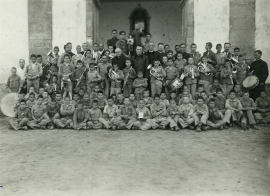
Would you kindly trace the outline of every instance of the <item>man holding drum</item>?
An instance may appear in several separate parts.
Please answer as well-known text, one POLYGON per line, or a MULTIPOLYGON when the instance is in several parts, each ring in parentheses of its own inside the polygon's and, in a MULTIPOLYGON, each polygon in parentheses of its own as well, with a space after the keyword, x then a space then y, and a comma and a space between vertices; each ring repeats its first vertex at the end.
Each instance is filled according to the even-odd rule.
POLYGON ((265 82, 268 77, 269 74, 268 65, 265 61, 261 60, 262 52, 261 50, 256 50, 254 53, 255 61, 251 63, 250 70, 251 74, 257 76, 259 80, 259 84, 254 88, 250 90, 250 97, 255 101, 260 96, 260 92, 264 91, 265 89, 265 82))

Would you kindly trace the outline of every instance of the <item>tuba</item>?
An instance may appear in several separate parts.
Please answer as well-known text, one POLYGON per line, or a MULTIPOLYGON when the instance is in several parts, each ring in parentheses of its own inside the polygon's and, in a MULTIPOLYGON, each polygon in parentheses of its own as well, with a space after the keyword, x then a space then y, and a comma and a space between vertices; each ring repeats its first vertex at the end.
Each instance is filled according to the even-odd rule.
POLYGON ((122 80, 118 80, 119 76, 115 71, 111 68, 109 71, 108 75, 110 79, 118 83, 122 82, 120 81, 122 80))
POLYGON ((165 77, 161 76, 160 75, 157 71, 152 65, 151 63, 147 68, 148 69, 150 69, 150 74, 158 80, 162 81, 164 78, 165 77))
POLYGON ((50 50, 47 54, 48 59, 47 57, 48 63, 53 64, 56 58, 53 54, 52 50, 50 50))
POLYGON ((231 56, 229 60, 230 60, 232 68, 232 73, 235 74, 237 73, 236 65, 240 62, 235 58, 231 56))

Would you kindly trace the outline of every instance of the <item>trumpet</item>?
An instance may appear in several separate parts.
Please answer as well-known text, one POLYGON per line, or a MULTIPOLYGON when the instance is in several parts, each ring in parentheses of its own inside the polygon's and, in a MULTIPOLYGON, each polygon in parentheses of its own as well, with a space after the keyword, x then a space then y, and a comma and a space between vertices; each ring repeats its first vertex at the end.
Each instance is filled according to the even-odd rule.
POLYGON ((108 73, 109 78, 113 80, 118 83, 122 82, 120 81, 122 80, 118 80, 119 76, 112 68, 109 70, 109 75, 108 73))
POLYGON ((198 65, 198 71, 205 74, 206 75, 210 75, 211 73, 209 68, 204 64, 200 62, 198 65))
POLYGON ((191 73, 191 78, 194 79, 195 77, 194 73, 194 69, 192 68, 190 69, 191 73))
POLYGON ((146 68, 149 69, 150 69, 150 74, 158 80, 162 81, 164 78, 164 77, 160 75, 156 69, 151 65, 153 64, 148 64, 150 65, 146 68))

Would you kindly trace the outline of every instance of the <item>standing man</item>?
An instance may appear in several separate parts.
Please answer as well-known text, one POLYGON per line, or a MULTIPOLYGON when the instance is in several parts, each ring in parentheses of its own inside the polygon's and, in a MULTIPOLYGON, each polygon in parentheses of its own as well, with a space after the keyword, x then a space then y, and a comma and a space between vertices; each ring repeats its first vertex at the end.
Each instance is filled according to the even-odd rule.
POLYGON ((142 45, 141 40, 141 38, 143 35, 142 29, 140 28, 139 23, 136 23, 135 25, 135 29, 129 34, 132 35, 132 36, 134 40, 133 47, 133 51, 136 50, 136 49, 138 45, 142 45))
POLYGON ((216 58, 216 54, 211 50, 212 46, 212 43, 211 42, 207 42, 205 47, 206 51, 207 52, 204 52, 202 57, 201 60, 203 57, 207 57, 208 61, 207 61, 208 63, 213 65, 215 68, 217 63, 216 58))
POLYGON ((160 60, 159 53, 156 51, 154 51, 155 45, 153 41, 150 41, 149 44, 149 51, 148 51, 144 53, 148 58, 149 64, 153 64, 151 65, 154 66, 154 60, 160 60))
POLYGON ((260 97, 260 93, 265 91, 265 82, 269 75, 268 65, 265 61, 261 60, 262 52, 261 50, 256 50, 254 53, 255 61, 251 63, 250 69, 250 73, 253 75, 257 76, 259 80, 259 84, 253 89, 250 90, 250 96, 255 102, 257 98, 260 97))
POLYGON ((100 59, 104 54, 105 52, 104 48, 104 44, 102 43, 100 43, 98 47, 99 47, 99 51, 98 51, 100 59))
POLYGON ((109 46, 113 46, 114 52, 116 48, 116 44, 119 39, 117 37, 117 30, 113 29, 115 30, 112 30, 112 38, 107 40, 107 48, 109 48, 109 46))
POLYGON ((163 56, 168 56, 166 55, 168 54, 164 53, 164 44, 163 43, 159 43, 158 46, 158 51, 157 51, 159 55, 160 61, 161 62, 162 62, 163 56))
POLYGON ((190 59, 190 54, 186 52, 186 44, 182 43, 180 45, 180 53, 182 53, 183 58, 187 60, 187 62, 189 57, 190 59))
POLYGON ((148 57, 147 56, 142 54, 142 50, 143 50, 141 45, 138 45, 136 48, 136 52, 135 56, 133 56, 131 57, 132 65, 133 65, 136 72, 137 74, 140 70, 144 75, 143 78, 148 78, 149 76, 149 72, 146 72, 147 68, 148 64, 149 65, 148 61, 148 57))
POLYGON ((69 46, 68 51, 68 53, 72 59, 73 54, 74 55, 76 54, 72 53, 72 42, 71 44, 70 42, 66 44, 69 46))
POLYGON ((125 55, 128 55, 129 53, 127 42, 126 37, 125 39, 126 35, 126 32, 124 31, 120 31, 119 36, 120 34, 120 38, 116 43, 116 48, 120 48, 125 55))
POLYGON ((97 62, 98 61, 100 56, 99 55, 99 48, 97 43, 95 43, 93 44, 92 57, 95 62, 96 64, 97 62))
POLYGON ((192 42, 191 47, 190 57, 193 58, 195 65, 197 65, 201 56, 201 55, 197 50, 197 46, 194 42, 193 44, 192 42))
POLYGON ((58 64, 57 62, 58 68, 63 62, 64 64, 64 57, 66 54, 71 55, 67 52, 71 49, 68 49, 71 47, 67 44, 63 46, 65 47, 64 48, 65 52, 61 54, 61 55, 58 60, 58 64))
POLYGON ((85 56, 86 56, 86 52, 88 48, 87 43, 83 43, 82 46, 83 51, 81 51, 81 54, 85 56))
POLYGON ((230 59, 232 54, 230 52, 231 44, 227 42, 224 44, 224 48, 223 55, 225 60, 228 59, 230 59))
POLYGON ((126 58, 127 57, 123 54, 121 49, 120 48, 116 48, 115 52, 116 56, 112 59, 112 65, 117 64, 118 64, 118 66, 119 70, 123 70, 126 66, 125 64, 126 58))
POLYGON ((146 40, 144 44, 143 45, 143 51, 144 53, 148 52, 149 48, 149 46, 151 39, 152 35, 149 33, 147 33, 146 36, 146 40))

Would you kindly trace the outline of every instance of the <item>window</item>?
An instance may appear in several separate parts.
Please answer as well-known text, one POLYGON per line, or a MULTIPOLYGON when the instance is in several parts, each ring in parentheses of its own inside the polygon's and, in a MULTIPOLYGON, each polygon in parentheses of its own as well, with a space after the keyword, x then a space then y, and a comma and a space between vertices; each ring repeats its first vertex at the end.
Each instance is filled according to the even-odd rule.
POLYGON ((144 34, 149 33, 150 33, 149 28, 150 30, 150 23, 149 25, 150 18, 148 12, 143 8, 139 7, 135 9, 134 9, 131 14, 130 17, 130 33, 133 29, 134 30, 136 22, 137 23, 139 23, 144 33, 144 34))

